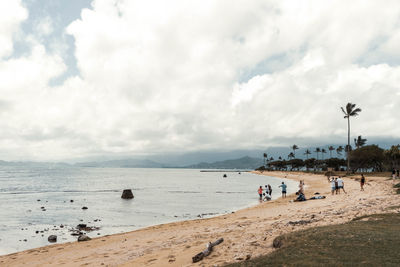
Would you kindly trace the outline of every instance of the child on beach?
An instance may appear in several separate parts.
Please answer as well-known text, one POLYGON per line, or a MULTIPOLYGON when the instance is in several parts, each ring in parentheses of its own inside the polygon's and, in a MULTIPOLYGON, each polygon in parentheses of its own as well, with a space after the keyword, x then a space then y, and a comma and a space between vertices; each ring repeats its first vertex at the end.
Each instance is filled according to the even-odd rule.
POLYGON ((279 187, 283 188, 282 189, 282 198, 286 198, 286 190, 287 186, 283 181, 282 183, 279 187))
POLYGON ((258 190, 259 198, 259 200, 262 200, 263 192, 262 186, 260 186, 258 190))
POLYGON ((366 180, 363 174, 361 174, 360 184, 361 188, 361 191, 364 191, 364 188, 363 188, 366 181, 366 180))

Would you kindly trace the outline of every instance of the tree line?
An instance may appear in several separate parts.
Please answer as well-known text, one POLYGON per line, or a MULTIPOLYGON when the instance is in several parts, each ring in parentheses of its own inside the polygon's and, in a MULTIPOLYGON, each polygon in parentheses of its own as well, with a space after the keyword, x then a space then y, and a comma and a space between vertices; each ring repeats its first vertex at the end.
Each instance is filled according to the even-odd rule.
POLYGON ((389 171, 400 168, 400 144, 393 145, 388 149, 381 148, 377 145, 366 145, 367 140, 360 135, 354 139, 354 150, 350 143, 350 118, 358 116, 362 109, 356 108, 356 104, 348 103, 345 107, 341 107, 344 117, 347 121, 347 145, 336 147, 330 146, 326 149, 317 147, 314 151, 310 151, 310 149, 306 149, 304 153, 306 160, 296 158, 296 151, 300 148, 296 145, 291 146, 292 151, 287 155, 287 159, 280 156, 277 160, 272 157, 268 157, 267 153, 263 153, 264 165, 258 169, 279 170, 299 170, 303 169, 324 170, 331 168, 337 171, 341 170, 349 172, 366 171, 389 171), (309 158, 312 152, 316 153, 316 157, 309 158), (346 154, 346 159, 342 157, 344 151, 346 154), (325 157, 329 152, 329 158, 325 157), (332 157, 332 154, 336 154, 336 157, 332 157))

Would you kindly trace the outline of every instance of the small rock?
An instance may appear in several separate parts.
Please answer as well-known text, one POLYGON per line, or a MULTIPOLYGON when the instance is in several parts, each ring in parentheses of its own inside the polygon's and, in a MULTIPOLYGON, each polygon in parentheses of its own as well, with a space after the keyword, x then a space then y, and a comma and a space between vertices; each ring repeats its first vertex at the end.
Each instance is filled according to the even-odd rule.
POLYGON ((123 199, 133 199, 134 197, 134 196, 131 189, 124 189, 122 194, 121 197, 123 199))
POLYGON ((247 254, 245 260, 249 260, 251 258, 251 254, 247 254))
POLYGON ((60 225, 60 228, 64 228, 64 225, 60 225))
POLYGON ((27 239, 22 240, 25 242, 27 242, 27 239))
POLYGON ((42 201, 39 199, 37 199, 37 201, 42 201))
POLYGON ((283 244, 282 239, 278 237, 274 239, 273 242, 273 247, 276 248, 280 248, 283 244))
POLYGON ((92 239, 88 236, 86 235, 82 235, 78 237, 78 242, 87 241, 91 240, 92 239))
POLYGON ((34 232, 37 234, 40 232, 38 230, 34 232))
POLYGON ((88 226, 85 224, 79 224, 78 223, 77 228, 85 228, 88 226))
POLYGON ((48 237, 48 241, 52 243, 57 242, 57 236, 55 235, 51 235, 48 237))
POLYGON ((70 200, 71 203, 75 201, 74 200, 70 200))
POLYGON ((81 210, 87 210, 89 208, 85 206, 81 208, 83 209, 81 210))

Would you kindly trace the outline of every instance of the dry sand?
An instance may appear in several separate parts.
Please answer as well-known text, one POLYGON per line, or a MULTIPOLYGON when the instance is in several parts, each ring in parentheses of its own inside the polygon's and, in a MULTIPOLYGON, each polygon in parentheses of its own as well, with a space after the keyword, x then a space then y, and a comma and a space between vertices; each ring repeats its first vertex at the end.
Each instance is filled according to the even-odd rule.
POLYGON ((96 238, 87 242, 59 244, 29 250, 0 257, 0 266, 131 266, 218 266, 243 260, 247 257, 255 257, 273 251, 272 244, 274 238, 282 234, 321 225, 344 223, 356 217, 368 214, 400 211, 400 195, 396 195, 392 187, 393 182, 381 177, 367 177, 367 184, 363 193, 357 180, 344 178, 346 194, 330 195, 330 185, 325 176, 300 173, 272 172, 262 174, 278 177, 286 177, 297 181, 304 180, 306 185, 305 192, 307 198, 312 197, 316 191, 327 197, 322 200, 311 200, 303 202, 291 202, 295 196, 268 202, 230 214, 207 219, 192 220, 155 226, 127 233, 96 238), (193 264, 191 258, 196 254, 204 250, 207 243, 222 237, 225 241, 216 247, 212 254, 199 263, 193 264))

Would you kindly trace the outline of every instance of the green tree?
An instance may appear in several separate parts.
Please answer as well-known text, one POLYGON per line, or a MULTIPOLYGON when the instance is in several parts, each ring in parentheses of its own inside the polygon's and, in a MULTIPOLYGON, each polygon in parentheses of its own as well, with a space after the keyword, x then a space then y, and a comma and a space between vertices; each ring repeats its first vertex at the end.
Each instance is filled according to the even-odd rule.
POLYGON ((308 156, 312 154, 310 150, 308 148, 304 153, 305 156, 306 154, 306 159, 308 159, 308 156))
POLYGON ((338 157, 341 156, 342 156, 342 151, 344 150, 342 146, 339 146, 336 150, 336 152, 338 157))
POLYGON ((330 154, 330 158, 332 158, 332 151, 336 150, 335 149, 333 146, 329 146, 328 149, 330 154))
POLYGON ((321 150, 318 146, 314 152, 318 153, 317 154, 317 160, 320 158, 318 157, 320 152, 321 152, 321 150))
POLYGON ((266 166, 266 161, 267 157, 268 157, 266 153, 263 153, 264 162, 264 166, 266 166))
POLYGON ((350 147, 351 149, 350 142, 350 117, 353 117, 358 115, 358 113, 362 111, 360 108, 355 108, 356 106, 356 104, 348 103, 347 104, 345 108, 341 107, 341 109, 345 115, 344 118, 347 119, 348 125, 348 132, 347 157, 347 169, 348 173, 350 169, 350 147))
POLYGON ((353 171, 356 171, 360 169, 373 169, 373 171, 382 171, 383 169, 384 154, 384 150, 376 145, 368 145, 352 151, 350 152, 351 156, 351 163, 353 167, 353 171))
POLYGON ((363 139, 361 135, 356 139, 356 137, 354 140, 355 146, 357 149, 365 145, 367 140, 368 139, 363 139))
POLYGON ((322 149, 321 150, 322 160, 324 160, 324 154, 328 153, 327 152, 324 148, 322 149))
POLYGON ((293 153, 294 159, 295 157, 295 150, 299 149, 299 147, 298 146, 294 144, 292 147, 293 153))
POLYGON ((400 145, 398 144, 399 145, 394 145, 389 149, 384 151, 385 158, 388 163, 390 169, 397 168, 399 168, 400 166, 400 145))

